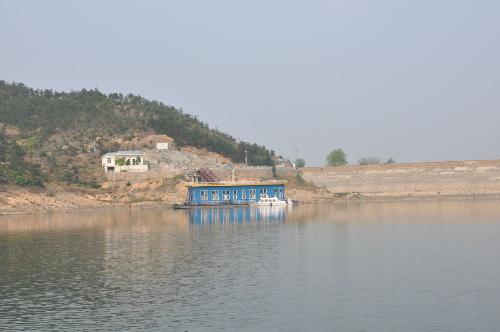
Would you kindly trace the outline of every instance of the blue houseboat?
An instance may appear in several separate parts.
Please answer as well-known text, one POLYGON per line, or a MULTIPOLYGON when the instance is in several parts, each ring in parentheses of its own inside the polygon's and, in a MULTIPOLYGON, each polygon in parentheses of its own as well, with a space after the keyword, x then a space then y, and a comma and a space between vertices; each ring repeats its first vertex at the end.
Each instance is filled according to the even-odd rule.
POLYGON ((185 206, 210 206, 233 205, 247 205, 258 201, 263 197, 275 197, 281 200, 286 200, 285 191, 285 187, 286 181, 232 181, 230 182, 204 182, 192 183, 188 185, 188 192, 185 206))

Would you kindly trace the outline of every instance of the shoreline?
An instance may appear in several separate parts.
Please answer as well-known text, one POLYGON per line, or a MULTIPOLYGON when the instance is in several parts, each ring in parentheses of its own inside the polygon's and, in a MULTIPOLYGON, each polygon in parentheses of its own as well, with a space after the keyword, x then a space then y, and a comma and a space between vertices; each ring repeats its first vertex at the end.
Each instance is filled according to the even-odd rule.
MULTIPOLYGON (((282 169, 279 178, 289 181, 286 187, 286 196, 305 204, 338 204, 372 202, 500 199, 500 160, 459 161, 410 163, 357 166, 353 165, 333 167, 308 167, 293 171, 282 169)), ((141 177, 128 179, 128 175, 134 177, 138 174, 121 173, 119 179, 102 178, 100 188, 65 184, 60 182, 47 183, 44 187, 36 187, 9 185, 0 186, 0 215, 16 215, 42 213, 64 213, 78 211, 89 211, 99 209, 123 209, 157 207, 169 208, 174 204, 182 203, 187 196, 186 178, 176 176, 158 177, 156 173, 141 173, 141 177)), ((275 179, 270 169, 250 169, 245 173, 238 172, 238 180, 275 179)), ((223 173, 218 174, 219 178, 228 179, 231 174, 223 173)))
MULTIPOLYGON (((500 193, 463 193, 459 194, 446 194, 412 195, 408 194, 392 195, 388 194, 380 195, 362 195, 351 197, 338 197, 342 195, 323 197, 319 197, 315 199, 304 201, 300 201, 300 205, 322 205, 329 204, 334 205, 343 204, 366 203, 406 202, 445 201, 449 201, 496 200, 500 200, 500 193)), ((128 203, 107 201, 105 205, 95 206, 81 205, 83 206, 61 207, 47 208, 35 207, 0 206, 0 217, 7 216, 11 216, 41 214, 61 214, 80 213, 93 211, 125 209, 141 209, 152 208, 157 209, 161 208, 168 209, 173 209, 173 203, 168 201, 148 200, 138 202, 128 203)))

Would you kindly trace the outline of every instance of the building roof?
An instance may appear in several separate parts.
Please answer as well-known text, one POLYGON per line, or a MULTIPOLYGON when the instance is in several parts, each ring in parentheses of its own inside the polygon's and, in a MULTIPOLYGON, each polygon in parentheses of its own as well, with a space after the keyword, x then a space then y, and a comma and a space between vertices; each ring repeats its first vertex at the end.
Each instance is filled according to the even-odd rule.
POLYGON ((106 153, 103 157, 122 156, 142 156, 145 154, 141 151, 135 150, 131 150, 129 151, 121 151, 106 153))
POLYGON ((261 186, 282 185, 286 185, 288 181, 284 180, 265 180, 261 181, 232 181, 210 182, 192 182, 185 185, 190 188, 197 187, 225 187, 248 186, 261 186))

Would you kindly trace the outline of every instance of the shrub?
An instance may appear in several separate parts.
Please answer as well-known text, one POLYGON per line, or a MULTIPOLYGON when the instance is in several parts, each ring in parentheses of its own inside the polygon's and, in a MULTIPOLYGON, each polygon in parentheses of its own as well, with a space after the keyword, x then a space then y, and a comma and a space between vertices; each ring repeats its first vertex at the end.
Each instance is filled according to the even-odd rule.
POLYGON ((17 174, 19 175, 15 175, 14 180, 15 184, 24 186, 32 184, 29 178, 22 174, 17 174))
POLYGON ((358 161, 358 164, 361 165, 371 165, 380 164, 381 162, 379 158, 375 156, 371 156, 371 157, 360 158, 358 161))
POLYGON ((300 168, 305 167, 306 163, 307 162, 303 159, 301 158, 297 158, 299 159, 296 159, 295 164, 297 168, 300 168))
POLYGON ((346 161, 347 155, 342 149, 338 148, 329 153, 326 159, 327 163, 327 165, 331 166, 335 166, 346 165, 347 163, 347 159, 346 161))

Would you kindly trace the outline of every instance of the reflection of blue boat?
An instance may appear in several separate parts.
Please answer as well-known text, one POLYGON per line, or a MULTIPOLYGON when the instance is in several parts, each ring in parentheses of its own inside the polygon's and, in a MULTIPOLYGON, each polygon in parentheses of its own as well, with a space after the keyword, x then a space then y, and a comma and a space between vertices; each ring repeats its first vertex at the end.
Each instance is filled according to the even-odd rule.
POLYGON ((239 224, 257 222, 284 222, 285 218, 286 208, 280 207, 268 207, 264 208, 244 207, 225 207, 223 208, 192 208, 189 210, 190 216, 190 222, 193 224, 239 224))

